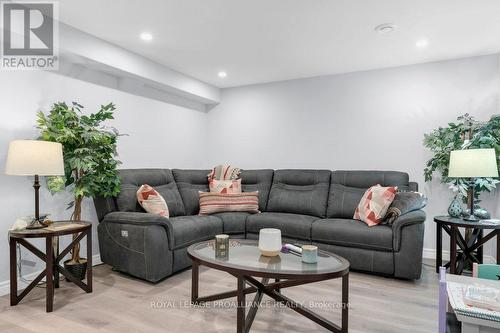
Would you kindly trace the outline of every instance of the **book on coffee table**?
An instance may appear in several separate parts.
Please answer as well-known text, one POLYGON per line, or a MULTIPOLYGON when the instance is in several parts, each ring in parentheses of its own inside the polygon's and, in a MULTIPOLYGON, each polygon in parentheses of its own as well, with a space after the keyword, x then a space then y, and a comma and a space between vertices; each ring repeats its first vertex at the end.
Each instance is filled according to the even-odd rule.
MULTIPOLYGON (((500 322, 500 312, 486 308, 487 305, 482 306, 472 305, 471 298, 467 302, 466 294, 471 292, 470 288, 475 288, 474 294, 475 293, 481 292, 480 287, 472 285, 467 285, 455 282, 447 282, 447 289, 449 302, 456 314, 457 313, 466 316, 500 322)), ((489 293, 492 291, 484 289, 484 293, 489 293)), ((491 306, 491 308, 497 308, 495 307, 491 306)))

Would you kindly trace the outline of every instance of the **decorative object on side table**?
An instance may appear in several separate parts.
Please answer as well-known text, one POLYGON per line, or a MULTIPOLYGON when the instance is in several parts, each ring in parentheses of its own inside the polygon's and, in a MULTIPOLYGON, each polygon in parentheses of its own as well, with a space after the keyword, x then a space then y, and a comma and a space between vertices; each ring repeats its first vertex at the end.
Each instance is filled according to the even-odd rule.
POLYGON ((218 259, 228 259, 229 255, 229 235, 225 234, 215 235, 215 257, 218 259))
POLYGON ((259 236, 259 240, 258 247, 260 251, 263 256, 270 256, 270 257, 279 255, 282 247, 281 230, 272 228, 264 228, 260 229, 259 236))
MULTIPOLYGON (((53 177, 48 179, 48 187, 53 192, 59 192, 66 188, 70 189, 74 197, 73 201, 69 203, 68 209, 74 208, 71 219, 77 221, 81 219, 83 199, 97 196, 108 197, 116 196, 120 191, 120 180, 117 169, 119 162, 116 158, 116 145, 119 134, 117 130, 111 127, 107 127, 102 123, 113 118, 115 107, 112 103, 106 105, 102 105, 98 112, 88 115, 82 114, 83 106, 74 102, 69 106, 64 103, 55 103, 47 115, 42 112, 38 113, 38 126, 43 140, 57 142, 63 145, 64 155, 65 178, 53 177)), ((81 278, 89 259, 80 258, 79 254, 80 246, 76 241, 71 252, 71 259, 65 263, 65 268, 81 278)))
POLYGON ((478 209, 474 209, 474 215, 480 219, 482 220, 486 220, 491 218, 491 214, 486 210, 481 208, 476 208, 478 209))
POLYGON ((448 212, 449 216, 456 218, 458 218, 462 217, 463 209, 462 204, 458 198, 458 196, 461 194, 457 194, 453 200, 448 208, 448 212))
POLYGON ((497 158, 494 149, 467 149, 465 150, 459 150, 451 151, 450 156, 450 161, 448 175, 449 178, 466 178, 470 179, 469 184, 468 199, 469 207, 469 215, 464 217, 464 220, 477 222, 479 219, 474 214, 475 205, 474 198, 475 178, 481 177, 494 178, 498 177, 498 171, 497 158))
POLYGON ((35 204, 35 212, 34 219, 25 227, 28 229, 34 229, 43 228, 48 225, 41 219, 39 208, 39 189, 40 187, 39 176, 59 176, 64 175, 63 150, 62 145, 54 142, 30 140, 17 140, 10 142, 9 147, 5 171, 7 175, 30 176, 34 176, 35 204))

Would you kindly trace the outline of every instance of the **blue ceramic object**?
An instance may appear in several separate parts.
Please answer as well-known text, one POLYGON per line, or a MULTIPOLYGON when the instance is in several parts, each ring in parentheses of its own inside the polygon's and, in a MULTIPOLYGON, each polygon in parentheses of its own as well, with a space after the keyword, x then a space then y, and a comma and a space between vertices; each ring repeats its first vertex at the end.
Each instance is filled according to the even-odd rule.
POLYGON ((490 219, 491 217, 490 213, 486 210, 481 208, 478 208, 474 210, 474 215, 480 219, 490 219))
POLYGON ((303 245, 302 248, 302 262, 307 263, 317 263, 317 250, 318 250, 317 246, 311 245, 303 245))
POLYGON ((463 208, 461 202, 455 197, 448 208, 448 213, 450 217, 458 218, 461 217, 461 216, 463 212, 463 208))

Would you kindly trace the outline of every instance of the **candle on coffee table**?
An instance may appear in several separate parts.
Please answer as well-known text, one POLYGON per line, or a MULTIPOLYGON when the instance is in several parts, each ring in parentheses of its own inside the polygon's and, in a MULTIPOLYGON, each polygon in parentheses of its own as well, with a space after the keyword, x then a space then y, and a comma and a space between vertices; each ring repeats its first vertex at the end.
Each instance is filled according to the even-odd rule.
POLYGON ((305 263, 317 263, 317 257, 318 247, 313 245, 303 245, 302 248, 302 261, 305 263))

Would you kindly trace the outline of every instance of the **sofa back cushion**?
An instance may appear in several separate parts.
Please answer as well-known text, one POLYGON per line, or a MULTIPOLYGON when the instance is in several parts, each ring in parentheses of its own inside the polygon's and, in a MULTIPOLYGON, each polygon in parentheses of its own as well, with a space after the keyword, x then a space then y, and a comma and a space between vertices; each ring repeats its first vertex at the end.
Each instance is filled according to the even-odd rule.
POLYGON ((272 183, 273 175, 274 171, 271 169, 263 169, 261 170, 242 170, 240 175, 242 182, 242 188, 243 192, 251 192, 258 191, 259 201, 259 211, 265 211, 266 209, 267 203, 272 183))
POLYGON ((189 170, 173 169, 172 172, 184 204, 186 215, 197 215, 199 212, 199 191, 204 192, 209 192, 208 176, 211 170, 189 170))
POLYGON ((153 187, 165 200, 169 208, 170 216, 180 216, 185 215, 185 208, 180 194, 178 190, 171 170, 165 169, 125 169, 119 171, 121 179, 121 190, 116 199, 116 202, 118 211, 145 212, 137 200, 137 191, 143 184, 147 184, 153 187))
POLYGON ((391 186, 398 186, 398 190, 409 190, 409 178, 408 173, 392 171, 361 171, 332 171, 330 189, 328 199, 327 218, 347 218, 352 219, 355 211, 366 190, 372 186, 379 184, 384 187, 391 186))
POLYGON ((326 211, 331 171, 325 170, 276 170, 274 173, 273 181, 266 209, 267 212, 275 212, 292 213, 322 217, 325 217, 326 211))

